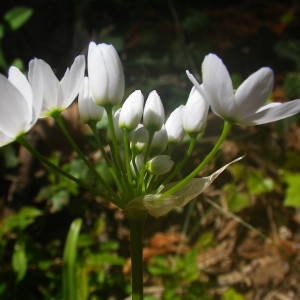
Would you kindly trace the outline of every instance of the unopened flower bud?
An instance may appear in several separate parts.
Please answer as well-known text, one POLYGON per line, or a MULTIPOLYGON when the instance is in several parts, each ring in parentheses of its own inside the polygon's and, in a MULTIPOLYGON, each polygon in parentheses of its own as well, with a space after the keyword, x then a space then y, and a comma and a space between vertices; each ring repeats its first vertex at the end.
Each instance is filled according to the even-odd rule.
MULTIPOLYGON (((122 135, 123 135, 122 131, 119 127, 118 125, 119 123, 120 110, 122 109, 118 108, 120 109, 116 110, 113 116, 113 122, 115 134, 118 141, 122 141, 122 135)), ((112 136, 112 132, 110 131, 108 131, 108 136, 111 140, 112 136)))
POLYGON ((131 168, 133 171, 133 173, 137 175, 137 174, 141 169, 144 163, 144 156, 143 154, 139 154, 135 157, 134 162, 132 161, 130 162, 131 168))
POLYGON ((121 128, 125 128, 129 130, 131 130, 135 128, 139 123, 141 119, 143 112, 144 99, 143 95, 140 90, 136 90, 127 98, 122 106, 119 119, 119 127, 121 128))
POLYGON ((96 104, 104 106, 110 104, 112 105, 120 103, 123 97, 124 93, 124 89, 125 83, 123 69, 119 56, 117 52, 113 46, 108 44, 102 43, 97 45, 95 42, 90 42, 88 52, 88 74, 90 82, 90 87, 93 98, 96 104))
POLYGON ((156 131, 153 137, 152 142, 150 148, 151 153, 153 154, 157 154, 161 153, 166 149, 168 142, 168 137, 167 132, 164 125, 163 125, 161 129, 158 131, 156 131))
POLYGON ((92 98, 89 87, 89 82, 88 77, 85 77, 84 80, 83 84, 79 93, 78 100, 78 108, 80 116, 81 119, 85 122, 87 122, 91 120, 99 121, 101 118, 103 114, 104 108, 95 104, 92 99, 92 98))
POLYGON ((182 121, 184 105, 181 105, 175 109, 170 115, 167 120, 165 124, 165 127, 167 132, 168 138, 168 142, 175 143, 180 143, 184 135, 184 131, 182 121))
POLYGON ((203 97, 198 90, 193 87, 190 93, 186 104, 184 108, 183 119, 183 126, 184 130, 188 133, 198 133, 202 131, 206 124, 207 117, 209 106, 205 99, 203 97))
POLYGON ((152 159, 147 162, 147 170, 153 174, 156 175, 162 175, 168 173, 172 168, 174 164, 174 161, 172 161, 169 155, 159 155, 152 158, 152 159))
POLYGON ((165 118, 164 108, 160 98, 157 92, 154 89, 149 95, 146 101, 144 109, 143 119, 143 123, 146 128, 151 131, 155 131, 159 130, 162 126, 164 122, 165 118))
POLYGON ((131 144, 131 148, 138 153, 142 152, 145 148, 145 147, 149 140, 149 134, 146 128, 141 124, 140 124, 131 132, 130 136, 131 144))

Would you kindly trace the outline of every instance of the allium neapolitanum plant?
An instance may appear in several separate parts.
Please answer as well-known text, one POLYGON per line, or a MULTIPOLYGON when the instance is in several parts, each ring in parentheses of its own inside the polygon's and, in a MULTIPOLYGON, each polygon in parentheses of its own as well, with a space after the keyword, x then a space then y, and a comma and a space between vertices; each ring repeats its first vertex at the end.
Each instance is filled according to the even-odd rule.
MULTIPOLYGON (((90 42, 87 58, 87 72, 85 76, 85 58, 81 55, 76 57, 71 67, 59 81, 48 64, 40 59, 34 59, 29 62, 28 75, 24 75, 15 67, 9 68, 8 79, 0 74, 0 146, 16 141, 25 147, 46 165, 46 167, 67 177, 92 193, 101 196, 116 205, 124 211, 130 225, 130 234, 132 269, 132 300, 143 299, 143 272, 142 253, 143 227, 148 214, 157 217, 163 216, 171 210, 185 205, 201 193, 232 163, 240 159, 230 162, 207 177, 198 177, 203 168, 211 161, 228 135, 232 124, 249 125, 264 124, 292 116, 300 111, 300 99, 284 103, 271 102, 263 106, 273 87, 273 72, 269 67, 263 67, 248 77, 235 92, 230 76, 222 61, 214 54, 206 55, 202 65, 202 84, 198 83, 192 73, 186 72, 194 86, 191 90, 186 104, 175 109, 165 121, 164 109, 159 94, 154 89, 145 99, 141 90, 133 91, 123 102, 125 83, 123 69, 119 56, 112 45, 90 42), (76 152, 89 168, 91 175, 88 180, 78 179, 50 162, 28 143, 25 135, 42 117, 52 117, 76 152), (65 126, 61 114, 77 97, 81 120, 89 125, 102 154, 101 159, 105 160, 113 180, 112 184, 104 178, 77 145, 65 126), (223 130, 212 148, 202 161, 189 174, 181 175, 184 166, 205 130, 209 106, 215 114, 224 119, 223 130), (186 154, 180 161, 173 161, 172 154, 184 139, 188 142, 186 154), (97 124, 105 113, 107 120, 107 136, 100 135, 97 124)), ((70 292, 66 299, 74 300, 76 283, 71 280, 67 285, 70 292)))

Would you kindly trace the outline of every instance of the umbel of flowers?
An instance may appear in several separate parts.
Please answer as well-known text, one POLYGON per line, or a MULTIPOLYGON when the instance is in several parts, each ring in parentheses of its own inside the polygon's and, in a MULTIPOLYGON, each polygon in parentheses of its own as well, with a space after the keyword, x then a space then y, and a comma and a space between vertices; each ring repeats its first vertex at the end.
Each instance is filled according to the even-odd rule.
POLYGON ((124 210, 129 221, 131 237, 132 281, 132 299, 143 299, 142 239, 144 222, 148 214, 157 217, 163 216, 173 209, 185 205, 201 193, 232 163, 240 159, 240 157, 205 177, 198 177, 203 168, 213 159, 229 132, 232 124, 247 125, 257 125, 275 121, 297 114, 300 110, 300 99, 283 103, 273 102, 265 103, 273 87, 273 71, 267 67, 263 67, 251 75, 234 91, 229 73, 220 58, 213 54, 206 55, 202 64, 202 83, 199 83, 191 73, 186 71, 193 84, 186 103, 178 107, 166 118, 161 98, 155 89, 145 96, 141 90, 135 90, 124 100, 125 81, 122 64, 115 48, 111 45, 91 42, 88 49, 86 74, 85 58, 82 54, 76 57, 71 67, 67 69, 62 79, 58 80, 51 68, 46 62, 40 59, 30 60, 27 77, 14 66, 9 69, 8 78, 0 74, 0 146, 16 141, 23 145, 49 168, 62 174, 96 195, 100 195, 124 210), (27 142, 26 134, 40 118, 52 117, 78 155, 90 169, 90 176, 84 181, 69 174, 50 162, 27 142), (113 180, 112 184, 106 180, 77 145, 65 126, 61 113, 78 97, 80 119, 89 125, 113 180), (223 129, 212 148, 194 170, 187 174, 182 171, 185 165, 199 141, 199 137, 204 134, 209 109, 225 120, 223 129), (180 161, 173 161, 173 154, 177 146, 186 142, 185 154, 180 161), (107 130, 105 135, 99 133, 98 124, 102 117, 107 119, 107 130))

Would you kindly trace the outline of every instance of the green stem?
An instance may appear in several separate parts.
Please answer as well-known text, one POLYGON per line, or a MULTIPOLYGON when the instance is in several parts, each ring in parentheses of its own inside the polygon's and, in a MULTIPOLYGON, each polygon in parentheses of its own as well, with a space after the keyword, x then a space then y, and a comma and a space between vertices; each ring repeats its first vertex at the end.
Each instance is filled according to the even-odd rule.
POLYGON ((116 177, 119 181, 119 185, 122 186, 122 192, 127 196, 123 198, 128 198, 129 190, 128 182, 125 170, 124 171, 124 166, 122 163, 118 144, 115 130, 114 125, 113 114, 111 105, 108 105, 104 107, 106 111, 108 120, 108 129, 110 133, 111 137, 111 143, 109 143, 109 144, 111 148, 112 161, 114 165, 113 168, 118 171, 116 177))
POLYGON ((147 185, 145 181, 146 163, 147 163, 150 151, 150 149, 153 139, 155 131, 150 131, 149 134, 149 139, 146 148, 144 156, 144 162, 141 169, 139 173, 138 187, 138 191, 142 193, 145 192, 146 186, 147 185))
POLYGON ((102 142, 99 136, 98 130, 97 129, 96 122, 90 121, 88 124, 93 133, 94 136, 97 144, 105 160, 108 165, 111 165, 111 160, 107 154, 105 150, 102 142))
POLYGON ((181 162, 177 163, 175 169, 169 174, 165 180, 164 179, 163 185, 165 185, 171 181, 180 171, 186 163, 189 158, 191 155, 196 144, 197 140, 195 137, 191 137, 191 138, 188 149, 185 154, 184 157, 181 162))
POLYGON ((189 174, 182 180, 171 188, 165 192, 163 193, 162 197, 168 196, 173 194, 179 190, 193 179, 213 158, 228 135, 231 128, 231 123, 227 122, 229 121, 224 121, 224 126, 221 134, 219 138, 212 149, 206 156, 200 164, 189 174))
POLYGON ((100 182, 100 184, 106 189, 106 193, 107 195, 107 190, 111 190, 109 191, 112 192, 111 188, 109 187, 100 175, 96 170, 95 168, 87 158, 78 146, 72 137, 69 133, 62 119, 60 112, 56 111, 52 114, 52 116, 55 120, 58 126, 62 132, 73 149, 75 150, 78 155, 84 162, 93 173, 100 182))
POLYGON ((130 164, 130 147, 129 140, 128 131, 125 127, 123 130, 123 134, 124 150, 124 158, 126 169, 127 177, 130 184, 132 184, 132 176, 130 164))
MULTIPOLYGON (((50 170, 67 178, 71 180, 77 184, 81 187, 97 195, 99 195, 103 197, 107 197, 104 194, 94 187, 86 184, 79 179, 66 172, 60 168, 56 165, 52 163, 35 149, 34 149, 26 139, 25 136, 21 135, 15 140, 18 142, 34 156, 39 160, 41 161, 44 166, 50 170)), ((114 197, 110 198, 106 198, 109 200, 109 199, 113 201, 114 197)))
POLYGON ((82 185, 81 181, 70 174, 64 171, 54 164, 50 162, 47 158, 42 155, 35 149, 34 149, 26 139, 24 135, 20 136, 15 140, 18 142, 25 148, 33 155, 38 159, 48 168, 53 171, 62 175, 80 185, 82 185))
POLYGON ((143 246, 144 226, 146 217, 144 215, 140 218, 129 219, 130 237, 131 258, 132 274, 132 300, 143 300, 143 246))

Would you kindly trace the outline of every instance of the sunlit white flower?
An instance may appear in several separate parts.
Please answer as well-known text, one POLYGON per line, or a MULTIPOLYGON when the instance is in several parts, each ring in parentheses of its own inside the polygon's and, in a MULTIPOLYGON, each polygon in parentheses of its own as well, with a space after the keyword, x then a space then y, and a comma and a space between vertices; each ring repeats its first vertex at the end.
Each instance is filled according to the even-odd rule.
POLYGON ((168 142, 173 143, 179 143, 182 139, 184 135, 183 122, 182 118, 183 118, 184 105, 181 105, 175 109, 170 115, 167 120, 165 124, 165 127, 167 132, 168 138, 168 142))
POLYGON ((172 168, 174 164, 174 162, 170 157, 169 155, 158 155, 154 157, 147 162, 147 167, 148 171, 155 175, 162 175, 168 173, 172 168))
POLYGON ((85 122, 87 122, 91 120, 99 121, 103 115, 104 109, 103 107, 97 105, 93 102, 89 87, 88 77, 84 77, 84 82, 79 92, 78 101, 78 108, 80 116, 81 119, 85 122))
POLYGON ((29 131, 36 122, 40 113, 42 102, 43 83, 41 79, 41 72, 36 59, 30 61, 29 65, 28 80, 25 75, 20 72, 20 70, 15 67, 10 67, 8 74, 8 79, 0 74, 0 89, 1 93, 0 98, 0 147, 15 140, 20 135, 29 131))
POLYGON ((154 89, 149 95, 146 101, 144 109, 143 119, 143 123, 145 127, 151 131, 155 131, 159 130, 164 122, 165 118, 164 108, 161 100, 157 92, 154 89))
POLYGON ((283 119, 296 114, 300 111, 300 99, 284 103, 274 102, 262 106, 271 92, 273 87, 273 71, 267 67, 262 68, 252 74, 240 85, 238 89, 234 92, 231 79, 227 69, 219 57, 213 54, 209 54, 205 58, 202 64, 202 76, 203 84, 201 85, 197 82, 194 76, 188 72, 188 76, 198 90, 203 93, 203 89, 206 94, 208 102, 215 113, 225 119, 232 122, 244 125, 256 125, 263 124, 283 119))
POLYGON ((46 116, 50 115, 54 111, 60 110, 61 111, 68 107, 71 104, 78 94, 80 89, 83 82, 85 66, 85 59, 83 55, 78 55, 75 59, 70 69, 68 68, 65 73, 62 79, 59 81, 50 66, 46 62, 41 59, 37 59, 37 63, 41 69, 44 89, 43 90, 43 101, 41 113, 41 116, 46 116))
POLYGON ((94 98, 96 104, 104 106, 110 104, 114 105, 120 103, 122 99, 124 94, 124 90, 125 82, 122 64, 120 60, 119 56, 117 52, 113 46, 105 43, 97 44, 94 42, 90 42, 88 52, 88 76, 89 76, 91 92, 94 98))
POLYGON ((207 102, 197 89, 193 87, 190 93, 186 104, 183 111, 183 127, 186 132, 191 133, 198 133, 202 131, 205 126, 206 123, 209 106, 207 102))
POLYGON ((122 106, 120 113, 119 122, 119 127, 121 128, 125 128, 129 130, 131 130, 135 128, 139 123, 142 117, 143 113, 144 98, 143 95, 140 90, 137 90, 132 93, 129 96, 125 101, 122 106))

